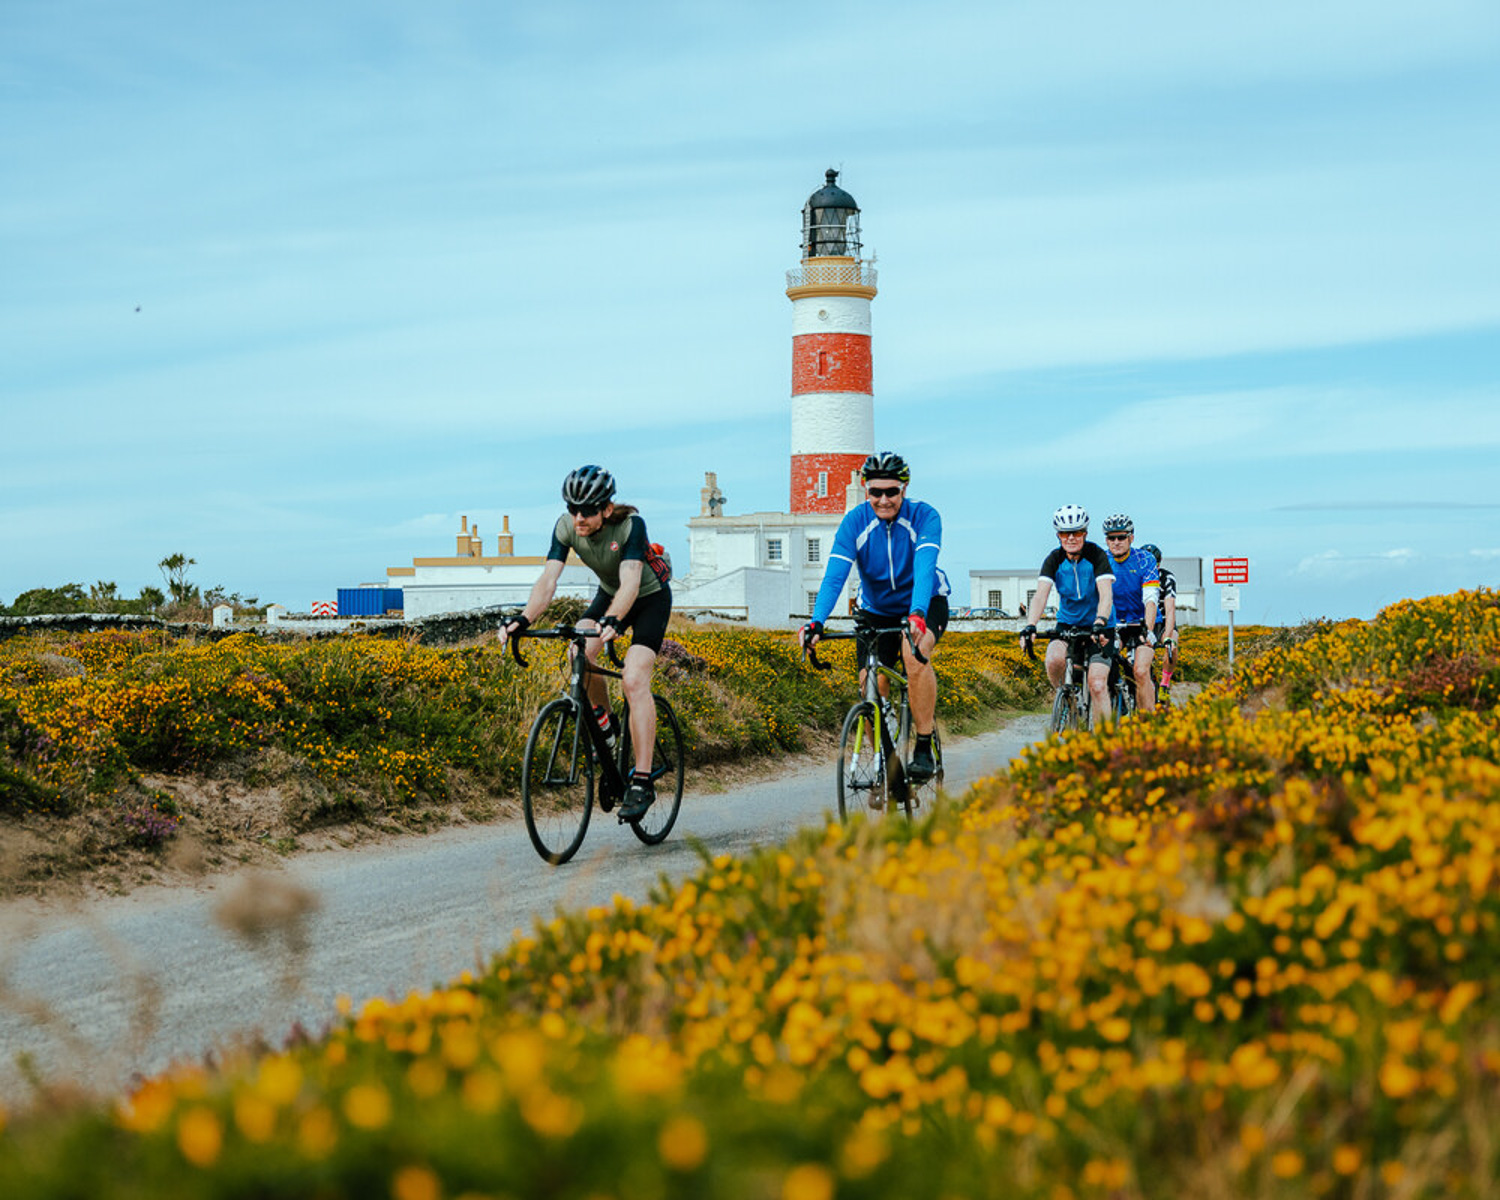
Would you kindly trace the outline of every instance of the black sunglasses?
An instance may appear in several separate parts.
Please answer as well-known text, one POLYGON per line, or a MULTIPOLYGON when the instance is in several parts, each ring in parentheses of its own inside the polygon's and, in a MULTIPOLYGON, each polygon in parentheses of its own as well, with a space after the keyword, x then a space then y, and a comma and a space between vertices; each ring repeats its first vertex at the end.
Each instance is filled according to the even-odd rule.
POLYGON ((593 504, 580 504, 567 503, 567 510, 570 515, 591 518, 599 514, 602 510, 602 506, 593 504))
POLYGON ((1130 535, 1126 533, 1110 533, 1105 535, 1107 541, 1120 540, 1126 540, 1130 535))
POLYGON ((899 495, 901 491, 901 487, 877 487, 869 486, 867 490, 868 495, 873 498, 887 498, 899 495))

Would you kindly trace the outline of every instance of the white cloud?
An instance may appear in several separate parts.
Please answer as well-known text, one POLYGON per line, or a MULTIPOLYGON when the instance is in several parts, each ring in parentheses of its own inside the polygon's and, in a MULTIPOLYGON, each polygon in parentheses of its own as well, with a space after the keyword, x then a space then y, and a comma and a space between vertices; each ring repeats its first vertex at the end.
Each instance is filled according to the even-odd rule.
POLYGON ((1293 574, 1321 578, 1339 577, 1345 579, 1358 576, 1374 576, 1393 570, 1401 570, 1419 563, 1422 556, 1410 548, 1397 548, 1366 554, 1348 554, 1336 549, 1325 550, 1302 558, 1293 569, 1293 574))

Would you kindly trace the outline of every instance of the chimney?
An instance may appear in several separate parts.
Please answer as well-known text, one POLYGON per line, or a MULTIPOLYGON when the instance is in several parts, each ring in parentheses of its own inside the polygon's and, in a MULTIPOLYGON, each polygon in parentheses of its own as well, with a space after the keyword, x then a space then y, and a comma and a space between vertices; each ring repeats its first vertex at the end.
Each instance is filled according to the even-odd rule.
POLYGON ((513 537, 510 530, 508 515, 503 515, 502 520, 502 531, 497 540, 497 553, 501 558, 514 556, 513 537))

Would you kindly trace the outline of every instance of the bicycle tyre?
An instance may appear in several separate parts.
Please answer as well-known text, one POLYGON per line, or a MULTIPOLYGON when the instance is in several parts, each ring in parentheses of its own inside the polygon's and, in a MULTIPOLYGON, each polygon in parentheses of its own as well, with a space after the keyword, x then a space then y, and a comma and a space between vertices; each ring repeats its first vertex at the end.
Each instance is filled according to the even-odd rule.
POLYGON ((907 786, 904 807, 909 818, 913 809, 926 804, 930 810, 935 803, 943 780, 943 767, 940 738, 935 724, 932 736, 932 751, 937 769, 931 778, 920 783, 913 782, 906 769, 913 756, 916 743, 916 734, 909 707, 903 717, 900 740, 903 777, 907 786))
MULTIPOLYGON (((667 700, 653 692, 657 723, 651 772, 657 799, 641 817, 627 823, 638 838, 647 845, 657 845, 666 838, 675 824, 680 808, 685 776, 685 747, 679 721, 667 700)), ((627 704, 622 715, 623 728, 619 761, 622 774, 634 768, 634 757, 629 734, 629 713, 627 704)))
POLYGON ((875 706, 868 702, 861 702, 851 707, 846 716, 841 736, 837 783, 837 800, 840 819, 846 821, 855 813, 870 810, 884 810, 889 784, 885 751, 881 744, 880 716, 875 706))
POLYGON ((544 860, 553 865, 561 865, 571 859, 581 845, 589 823, 593 800, 595 763, 587 732, 580 725, 577 704, 570 698, 556 698, 542 708, 532 726, 523 755, 521 786, 524 818, 533 846, 544 860))
POLYGON ((1059 687, 1055 692, 1051 723, 1052 731, 1060 734, 1078 726, 1079 718, 1079 710, 1074 696, 1067 687, 1059 687))

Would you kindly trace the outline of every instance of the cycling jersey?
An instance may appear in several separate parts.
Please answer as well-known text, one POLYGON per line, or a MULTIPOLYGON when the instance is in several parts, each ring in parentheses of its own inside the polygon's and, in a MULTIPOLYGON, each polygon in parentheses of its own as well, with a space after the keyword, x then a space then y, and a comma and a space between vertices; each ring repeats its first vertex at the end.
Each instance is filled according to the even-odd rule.
POLYGON ((557 521, 547 556, 549 560, 566 562, 570 549, 599 577, 601 588, 612 597, 620 587, 620 564, 625 561, 640 561, 642 566, 639 597, 651 596, 663 587, 656 574, 646 564, 648 544, 645 522, 636 514, 628 515, 621 521, 603 524, 595 534, 586 537, 578 534, 571 516, 565 514, 557 521))
POLYGON ((1176 584, 1174 575, 1166 568, 1160 567, 1159 572, 1160 577, 1159 600, 1155 629, 1159 636, 1165 628, 1167 603, 1168 598, 1176 595, 1176 584))
MULTIPOLYGON (((1112 559, 1102 547, 1091 541, 1085 541, 1078 559, 1070 562, 1060 545, 1045 558, 1039 577, 1049 580, 1057 590, 1059 598, 1058 624, 1091 627, 1098 615, 1099 594, 1097 580, 1114 575, 1112 559)), ((1107 621, 1110 626, 1114 624, 1113 609, 1107 621)))
POLYGON ((1145 620, 1146 604, 1157 599, 1159 584, 1159 571, 1154 556, 1133 546, 1123 560, 1111 557, 1115 579, 1113 600, 1116 620, 1120 622, 1139 623, 1145 620))
POLYGON ((852 567, 858 567, 861 607, 880 616, 902 619, 913 613, 926 616, 932 596, 951 594, 948 580, 937 564, 941 540, 941 520, 936 510, 924 502, 905 499, 891 522, 881 521, 868 500, 846 514, 840 524, 829 554, 829 560, 813 611, 813 621, 824 622, 832 612, 852 567))

